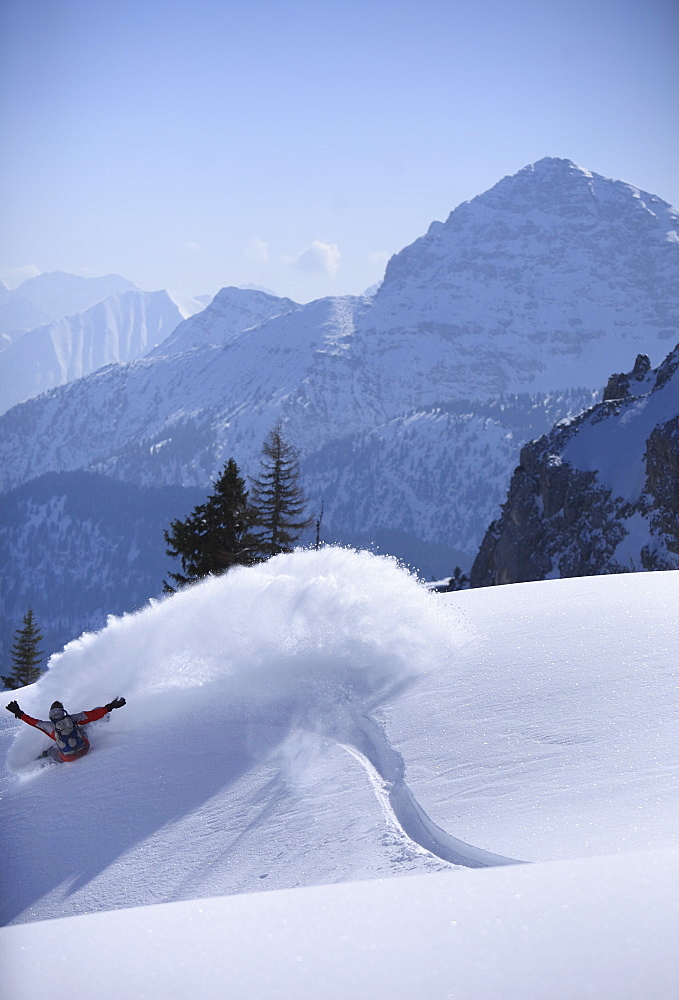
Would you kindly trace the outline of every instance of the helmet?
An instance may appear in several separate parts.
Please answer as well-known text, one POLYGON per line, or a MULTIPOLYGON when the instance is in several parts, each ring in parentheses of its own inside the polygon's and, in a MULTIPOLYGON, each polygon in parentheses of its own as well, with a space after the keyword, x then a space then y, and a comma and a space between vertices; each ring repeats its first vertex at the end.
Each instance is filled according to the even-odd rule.
POLYGON ((63 719, 66 715, 63 705, 59 700, 52 703, 49 714, 50 721, 54 722, 63 719))

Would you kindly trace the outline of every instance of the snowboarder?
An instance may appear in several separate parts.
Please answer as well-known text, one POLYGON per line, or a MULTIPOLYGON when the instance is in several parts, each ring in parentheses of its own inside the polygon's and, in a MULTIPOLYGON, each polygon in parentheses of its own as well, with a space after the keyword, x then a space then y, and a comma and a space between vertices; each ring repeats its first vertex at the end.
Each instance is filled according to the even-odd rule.
POLYGON ((16 701, 12 701, 5 707, 18 719, 41 730, 54 741, 55 745, 44 751, 39 757, 48 757, 57 762, 69 762, 84 756, 90 748, 90 743, 80 727, 102 718, 114 709, 123 707, 126 703, 124 698, 119 697, 102 707, 70 715, 66 712, 62 703, 58 701, 53 702, 49 712, 49 721, 38 720, 23 712, 16 701))

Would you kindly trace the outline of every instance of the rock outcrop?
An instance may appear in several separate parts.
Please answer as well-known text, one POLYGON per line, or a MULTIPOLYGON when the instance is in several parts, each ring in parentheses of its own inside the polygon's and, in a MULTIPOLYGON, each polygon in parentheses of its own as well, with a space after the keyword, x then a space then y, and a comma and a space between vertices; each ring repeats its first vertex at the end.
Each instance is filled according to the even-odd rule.
POLYGON ((653 371, 645 355, 639 356, 631 373, 611 376, 602 402, 571 421, 560 421, 550 433, 524 446, 500 518, 490 525, 470 573, 472 587, 564 577, 633 571, 679 568, 679 346, 653 371))

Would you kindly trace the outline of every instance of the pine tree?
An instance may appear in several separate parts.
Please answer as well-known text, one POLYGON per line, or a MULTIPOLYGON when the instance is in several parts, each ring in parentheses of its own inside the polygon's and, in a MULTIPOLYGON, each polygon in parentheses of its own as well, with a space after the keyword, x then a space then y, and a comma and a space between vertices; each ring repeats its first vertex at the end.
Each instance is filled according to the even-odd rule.
MULTIPOLYGON (((204 504, 197 506, 185 520, 172 520, 169 531, 164 532, 168 555, 181 560, 182 573, 169 573, 170 578, 181 587, 211 574, 220 575, 235 565, 252 563, 257 557, 256 540, 251 531, 253 516, 244 482, 233 459, 229 459, 222 473, 213 485, 213 492, 204 504)), ((174 588, 164 580, 165 591, 173 592, 174 588)))
POLYGON ((443 590, 451 592, 469 589, 470 585, 470 579, 468 575, 463 572, 459 566, 456 566, 453 572, 453 576, 450 577, 448 584, 443 590))
POLYGON ((11 651, 12 661, 12 671, 10 675, 1 678, 6 688, 15 689, 36 682, 42 673, 40 665, 44 654, 38 647, 43 637, 35 621, 33 610, 29 608, 23 618, 22 626, 14 634, 14 644, 11 651))
POLYGON ((252 504, 255 511, 255 524, 261 554, 266 558, 282 552, 290 552, 303 531, 311 525, 313 519, 305 516, 307 501, 299 483, 299 460, 297 450, 282 438, 281 424, 276 424, 269 433, 262 447, 260 477, 252 480, 252 504))

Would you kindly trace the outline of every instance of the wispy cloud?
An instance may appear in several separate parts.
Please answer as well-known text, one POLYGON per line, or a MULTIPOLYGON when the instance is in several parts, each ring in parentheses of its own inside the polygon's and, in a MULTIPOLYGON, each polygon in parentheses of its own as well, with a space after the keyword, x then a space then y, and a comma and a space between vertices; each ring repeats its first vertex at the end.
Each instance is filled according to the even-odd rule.
POLYGON ((341 254, 337 245, 324 243, 320 241, 314 241, 311 245, 292 257, 285 258, 286 262, 293 264, 298 270, 314 274, 324 274, 328 277, 332 278, 336 275, 340 265, 341 254))
POLYGON ((188 251, 192 253, 196 253, 200 252, 204 249, 201 244, 195 241, 185 241, 183 244, 183 248, 188 251))
POLYGON ((269 244, 254 236, 247 242, 245 253, 249 259, 261 262, 267 262, 269 259, 269 244))

